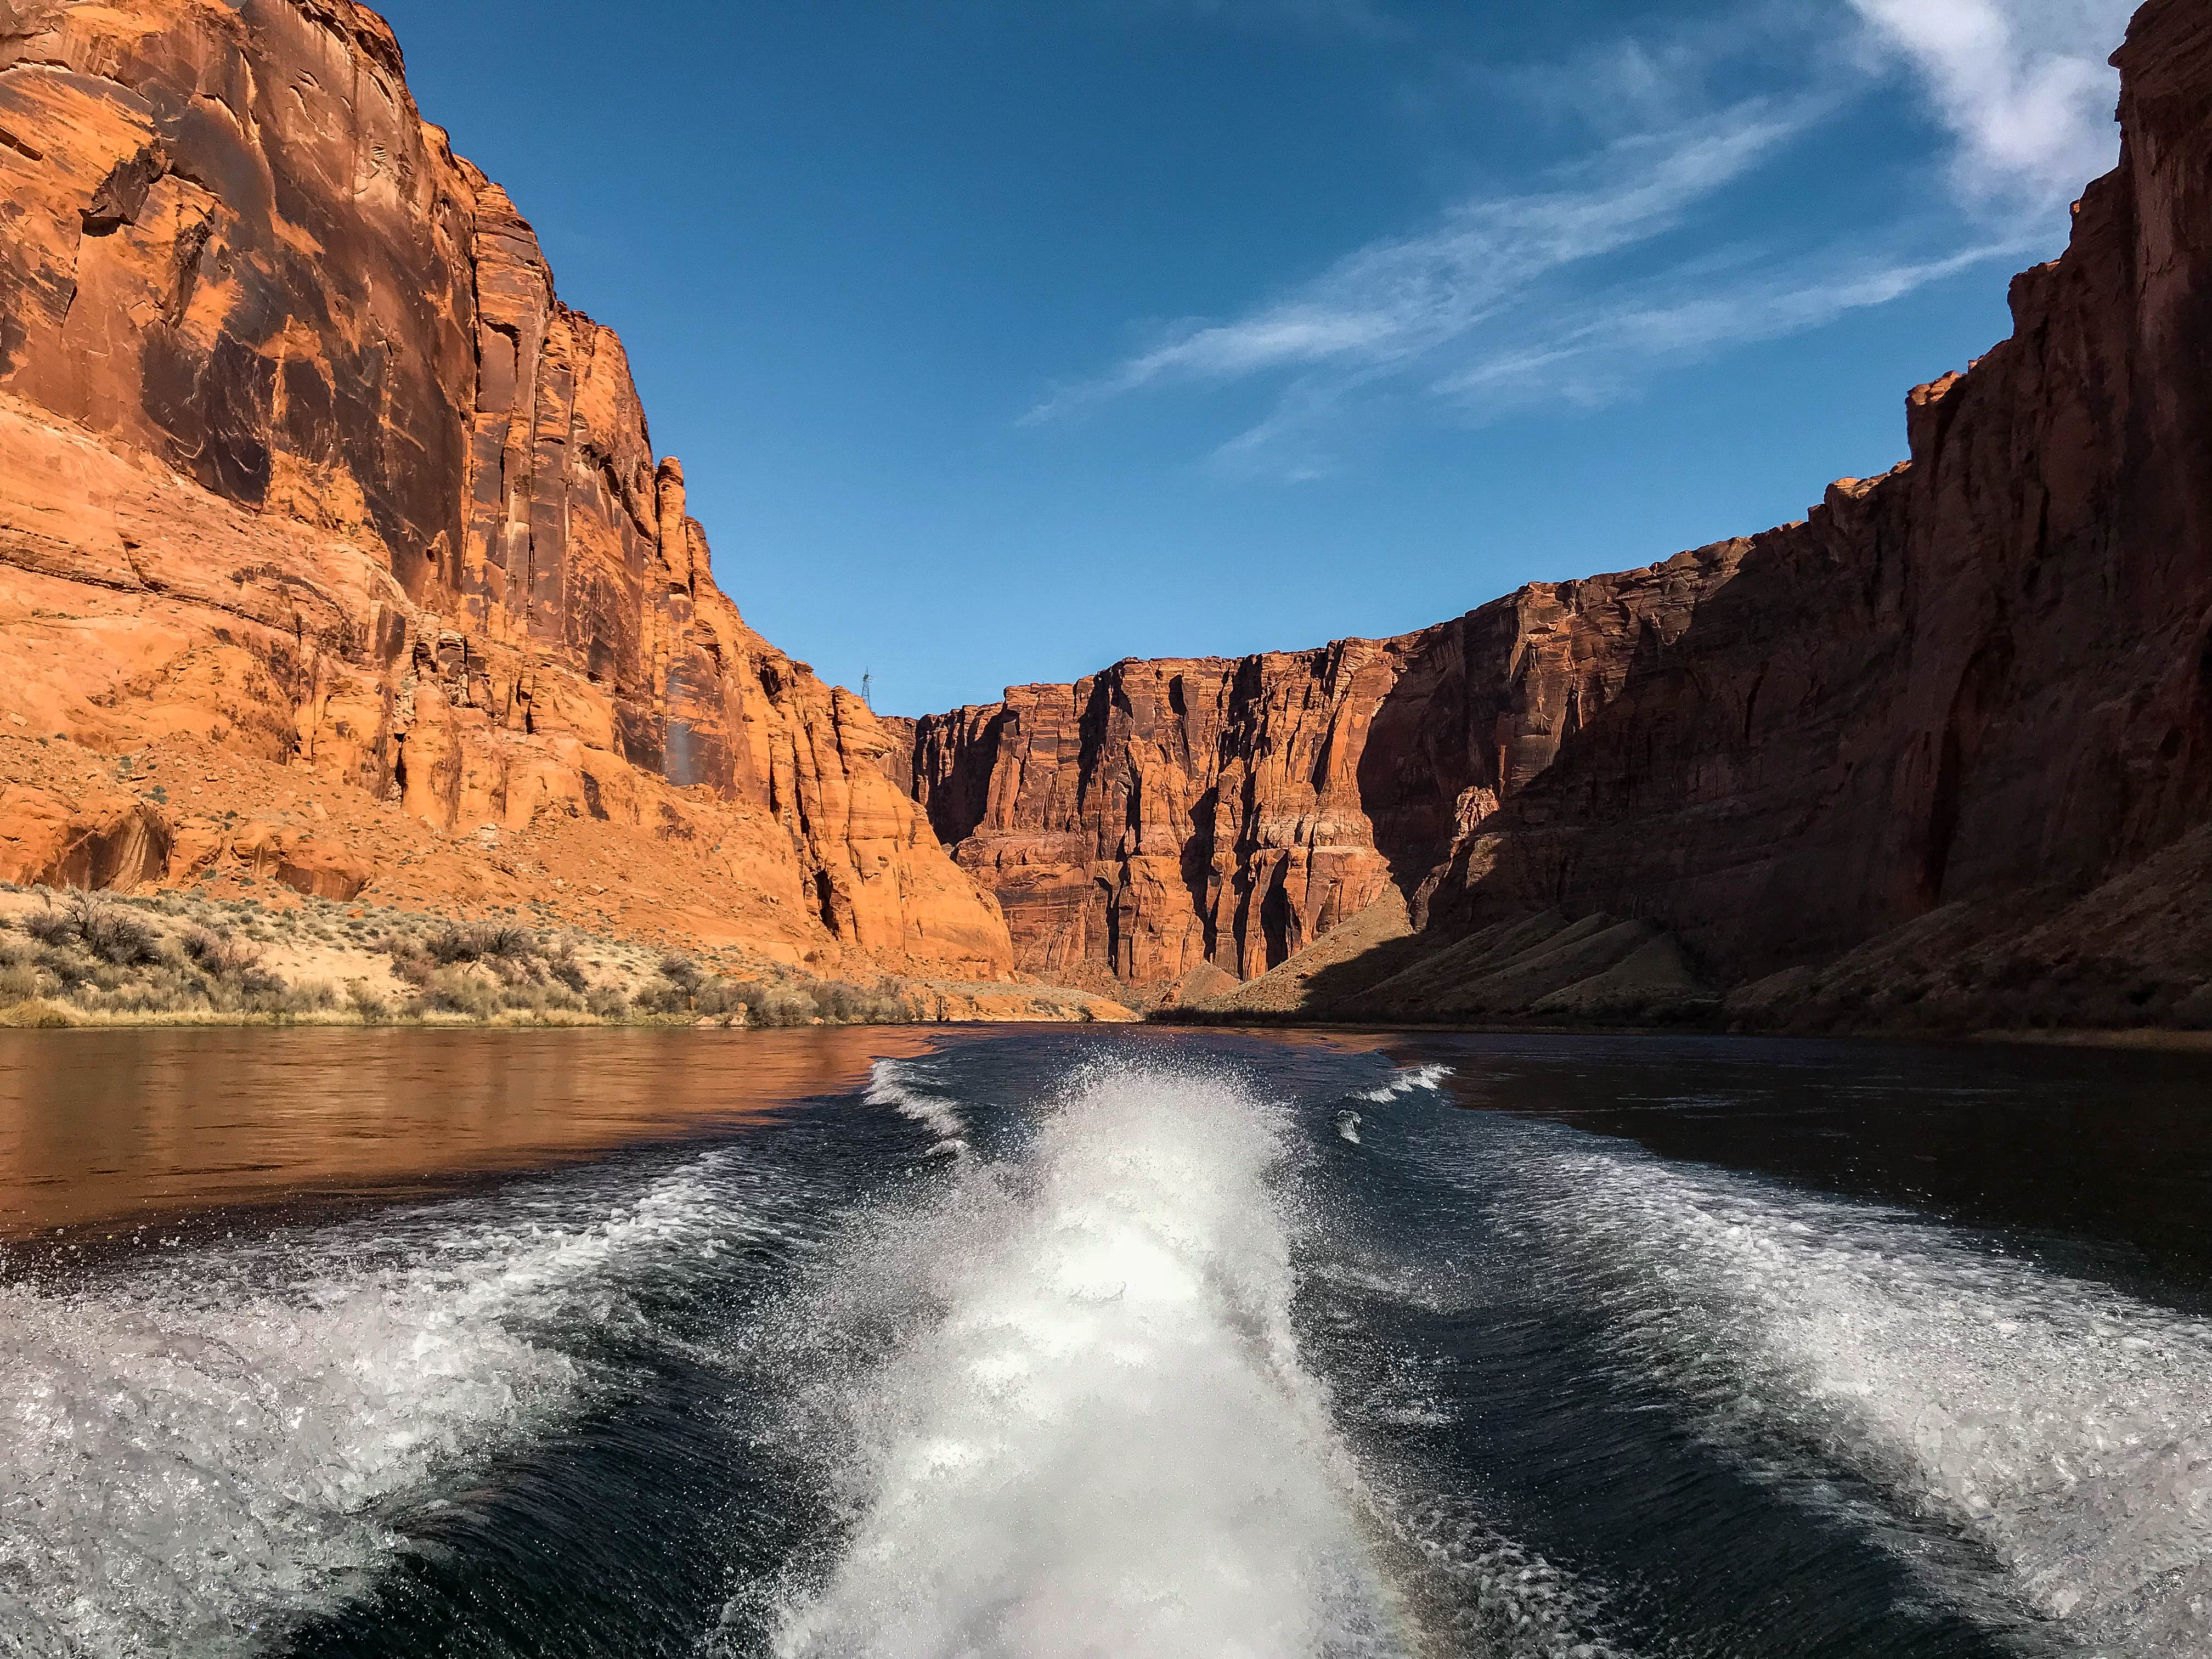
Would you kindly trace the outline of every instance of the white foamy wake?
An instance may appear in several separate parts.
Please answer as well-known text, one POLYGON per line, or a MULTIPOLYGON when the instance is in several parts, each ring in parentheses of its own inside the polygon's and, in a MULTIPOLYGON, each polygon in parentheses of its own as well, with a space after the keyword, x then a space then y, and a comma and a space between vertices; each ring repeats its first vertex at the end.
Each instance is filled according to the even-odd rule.
POLYGON ((1293 1278, 1283 1212, 1270 1178, 1285 1155, 1286 1115, 1227 1079, 1131 1066, 1084 1071, 1056 1103, 1019 1170, 967 1164, 942 1201, 848 1248, 838 1287, 806 1304, 809 1317, 858 1329, 884 1319, 896 1325, 881 1364, 836 1382, 852 1524, 838 1559, 785 1611, 775 1649, 781 1656, 876 1656, 884 1659, 1141 1654, 1158 1659, 1396 1653, 1395 1601, 1372 1565, 1354 1473, 1331 1427, 1323 1393, 1303 1367, 1289 1317, 1293 1278))
POLYGON ((939 1138, 933 1152, 949 1155, 963 1154, 968 1149, 968 1125, 957 1103, 924 1086, 933 1075, 922 1063, 881 1058, 872 1064, 870 1082, 863 1097, 870 1104, 891 1106, 902 1115, 928 1129, 939 1138))
POLYGON ((1376 1103, 1384 1103, 1419 1090, 1435 1090, 1447 1079, 1454 1075, 1454 1069, 1448 1065, 1431 1064, 1415 1067, 1398 1069, 1389 1081, 1379 1087, 1357 1094, 1354 1097, 1376 1103))
POLYGON ((539 1340, 538 1328, 566 1304, 597 1320, 624 1316, 608 1288, 641 1254, 716 1248, 711 1156, 580 1220, 516 1209, 495 1223, 442 1229, 417 1212, 418 1235, 399 1242, 345 1228, 280 1254, 270 1244, 184 1252, 64 1291, 16 1282, 0 1292, 0 1652, 87 1659, 252 1651, 291 1616, 337 1605, 356 1589, 394 1541, 377 1519, 378 1505, 525 1433, 572 1402, 588 1381, 579 1364, 539 1340))
POLYGON ((1554 1157, 1530 1172, 1528 1198, 1567 1271, 1561 1291, 1606 1306, 1628 1355, 1690 1397, 1716 1435, 1759 1455, 1838 1467, 1870 1483, 1907 1512, 1948 1522, 1983 1546, 2001 1570, 1996 1592, 2100 1654, 2176 1659, 2212 1654, 2212 1328, 2101 1286, 2002 1256, 1978 1240, 1904 1212, 1810 1196, 1711 1171, 1690 1172, 1635 1157, 1593 1151, 1554 1157))

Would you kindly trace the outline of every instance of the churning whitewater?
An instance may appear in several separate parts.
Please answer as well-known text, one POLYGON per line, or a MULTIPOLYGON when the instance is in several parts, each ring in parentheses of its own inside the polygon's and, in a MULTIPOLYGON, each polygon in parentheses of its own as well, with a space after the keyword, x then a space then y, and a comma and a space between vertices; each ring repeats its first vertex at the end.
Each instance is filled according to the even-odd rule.
MULTIPOLYGON (((819 1587, 791 1609, 775 1640, 781 1656, 879 1655, 890 1659, 1080 1653, 1210 1656, 1398 1653, 1400 1611, 1373 1558, 1354 1462, 1332 1428, 1326 1392, 1303 1364, 1291 1315, 1296 1281, 1279 1177, 1289 1157, 1287 1115, 1230 1075, 1127 1064, 1085 1066, 1048 1103, 1018 1162, 970 1164, 939 1199, 878 1217, 848 1243, 826 1294, 804 1316, 836 1310, 836 1335, 887 1321, 902 1334, 872 1365, 833 1383, 854 1516, 842 1553, 819 1587)), ((936 1098, 881 1074, 869 1097, 894 1103, 949 1140, 962 1132, 936 1098)))
POLYGON ((2212 1325, 2006 1255, 1993 1241, 1929 1224, 1907 1212, 1772 1189, 1765 1184, 1578 1146, 1529 1163, 1522 1172, 1524 1212, 1548 1241, 1544 1270, 1555 1292, 1615 1314, 1610 1340, 1626 1358, 1675 1394, 1702 1431, 1770 1467, 1863 1481, 1904 1523, 1936 1520, 1976 1547, 1921 1556, 1941 1587, 1967 1601, 2010 1601, 2099 1653, 2148 1658, 2212 1651, 2212 1325))
MULTIPOLYGON (((1472 1038, 1426 1040, 1414 1065, 1316 1042, 1054 1032, 957 1040, 760 1121, 431 1198, 222 1218, 123 1238, 69 1233, 0 1255, 0 1654, 37 1659, 1059 1659, 1060 1656, 1566 1659, 2212 1659, 2212 1328, 2152 1281, 2100 1279, 2097 1256, 1799 1182, 1679 1161, 1520 1109, 1599 1075, 1610 1051, 1561 1043, 1519 1076, 1472 1038)), ((1696 1053, 1637 1061, 1634 1088, 1726 1112, 1731 1086, 1696 1053)), ((1802 1060, 1789 1085, 1817 1116, 1827 1060, 1802 1060)), ((1857 1088, 1850 1054, 1832 1064, 1838 1099, 1857 1088)))
POLYGON ((760 1219, 728 1153, 717 1151, 649 1178, 574 1192, 524 1188, 468 1207, 447 1206, 300 1237, 286 1236, 186 1251, 180 1238, 152 1237, 147 1261, 119 1273, 1 1285, 0 1457, 9 1486, 0 1540, 0 1650, 41 1656, 252 1652, 306 1615, 349 1601, 399 1543, 386 1528, 388 1505, 477 1471, 500 1448, 545 1431, 607 1380, 565 1334, 588 1322, 642 1321, 641 1291, 742 1248, 760 1219))

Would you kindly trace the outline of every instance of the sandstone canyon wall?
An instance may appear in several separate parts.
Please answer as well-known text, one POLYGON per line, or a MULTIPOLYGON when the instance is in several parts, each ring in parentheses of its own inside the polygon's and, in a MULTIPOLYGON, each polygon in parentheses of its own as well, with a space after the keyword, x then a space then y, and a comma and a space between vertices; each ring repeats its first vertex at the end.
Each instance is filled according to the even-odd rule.
POLYGON ((1395 640, 1345 640, 1313 652, 1121 664, 1073 685, 1012 688, 1005 702, 925 718, 915 726, 911 786, 963 865, 998 892, 1024 968, 1066 979, 1100 974, 1137 985, 1177 980, 1204 966, 1244 979, 1275 966, 1398 886, 1413 891, 1456 831, 1470 829, 1548 769, 1563 744, 1621 691, 1638 652, 1680 633, 1699 595, 1731 568, 1743 544, 1725 543, 1644 570, 1576 582, 1534 585, 1453 622, 1395 640))
POLYGON ((1389 885, 1419 932, 1302 979, 1304 1011, 1454 1012, 1455 1003, 1410 965, 1454 951, 1489 975, 1527 918, 1618 939, 1620 954, 1679 945, 1684 971, 1746 1020, 2157 1023, 2212 1023, 2212 21, 2201 0, 2151 0, 2121 48, 2123 159, 2079 204, 2069 252, 2013 283, 2013 337, 1907 400, 1909 460, 1880 479, 1838 483, 1804 521, 1617 576, 1531 587, 1445 625, 1402 638, 1227 661, 1126 662, 1077 685, 1016 688, 1004 702, 918 721, 911 757, 895 762, 963 865, 999 891, 1024 965, 1064 974, 1080 965, 1157 987, 1201 965, 1243 979, 1277 967, 1389 885))
MULTIPOLYGON (((677 461, 656 457, 619 338, 559 301, 536 238, 511 202, 417 113, 387 25, 349 0, 0 0, 0 665, 10 740, 58 738, 107 754, 178 737, 354 784, 444 832, 522 827, 553 813, 611 822, 653 837, 719 840, 783 943, 866 952, 889 965, 997 976, 1012 960, 1005 923, 882 769, 895 742, 863 705, 759 638, 717 586, 677 461)), ((155 823, 127 878, 175 876, 169 853, 219 839, 155 823)), ((39 879, 70 826, 18 838, 9 877, 39 879)), ((7 817, 39 823, 68 812, 19 783, 7 817)))

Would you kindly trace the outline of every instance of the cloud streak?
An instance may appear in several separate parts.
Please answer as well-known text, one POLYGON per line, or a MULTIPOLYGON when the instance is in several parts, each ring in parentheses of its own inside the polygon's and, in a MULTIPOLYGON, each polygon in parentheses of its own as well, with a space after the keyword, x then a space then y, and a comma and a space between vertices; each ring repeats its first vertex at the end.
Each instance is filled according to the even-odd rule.
POLYGON ((1042 423, 1118 398, 1180 386, 1271 385, 1272 408, 1214 452, 1221 466, 1297 479, 1330 470, 1330 433, 1346 433, 1361 415, 1425 399, 1459 421, 1547 398, 1594 404, 1625 396, 1656 368, 1816 328, 1981 264, 2035 252, 2049 237, 2055 208, 2112 161, 2112 74, 2103 60, 2121 36, 2132 0, 1827 0, 1819 18, 1796 0, 1747 0, 1737 28, 1595 49, 1569 70, 1493 77, 1602 131, 1613 118, 1645 125, 1552 175, 1542 190, 1462 201, 1417 234, 1372 242, 1244 316, 1175 325, 1108 372, 1045 398, 1024 419, 1042 423), (1956 210, 1939 227, 1910 209, 1889 228, 1786 256, 1771 245, 1686 259, 1651 247, 1829 117, 1902 70, 1954 142, 1944 162, 1956 210), (1808 88, 1791 99, 1751 98, 1713 108, 1704 88, 1731 51, 1771 54, 1795 30, 1808 88), (1856 64, 1842 82, 1817 44, 1839 9, 1857 21, 1856 64))
POLYGON ((2136 0, 1849 0, 1880 47, 1907 63, 1924 88, 1936 116, 1959 143, 1951 168, 1954 185, 1968 204, 1983 210, 2063 205, 2086 181, 2112 167, 2118 147, 2111 120, 2115 82, 2106 59, 2121 39, 2136 0))
POLYGON ((2024 243, 1982 244, 1942 257, 1914 261, 1868 260, 1849 268, 1770 271, 1707 289, 1684 283, 1673 295, 1637 291, 1598 301, 1582 319, 1556 328, 1539 340, 1488 356, 1436 381, 1431 391, 1495 410, 1555 395, 1582 403, 1602 403, 1620 393, 1623 382, 1644 368, 1698 358, 1717 346, 1747 344, 1815 329, 1855 311, 1887 304, 1929 283, 2024 251, 2024 243))
POLYGON ((1266 370, 1350 365, 1370 369, 1416 359, 1468 333, 1536 282, 1555 272, 1626 248, 1677 227, 1689 207, 1742 176, 1808 125, 1816 110, 1808 103, 1780 109, 1760 100, 1666 132, 1618 141, 1553 191, 1463 204, 1422 234, 1373 244, 1348 256, 1303 289, 1240 320, 1187 326, 1099 380, 1059 394, 1030 411, 1030 421, 1044 419, 1077 405, 1159 383, 1237 379, 1266 370))

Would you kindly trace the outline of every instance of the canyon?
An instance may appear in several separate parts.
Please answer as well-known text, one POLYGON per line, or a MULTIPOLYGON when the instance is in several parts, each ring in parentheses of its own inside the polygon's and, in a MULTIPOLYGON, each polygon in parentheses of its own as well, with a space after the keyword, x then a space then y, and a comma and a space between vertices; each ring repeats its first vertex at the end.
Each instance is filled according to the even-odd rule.
POLYGON ((979 1011, 1036 981, 1192 1019, 1359 1018, 1922 1030, 2212 1025, 2212 21, 2192 0, 2149 0, 2122 46, 2121 162, 2083 194, 2064 256, 2014 281, 2012 337, 1906 398, 1905 461, 1881 478, 1839 480, 1802 521, 1607 576, 1531 586, 1413 635, 1245 657, 1139 660, 916 720, 881 716, 756 634, 726 593, 677 459, 656 453, 618 336, 562 302, 529 222, 415 107, 390 27, 350 0, 0 1, 0 881, 144 890, 247 877, 326 899, 513 906, 821 975, 915 976, 979 1011))
POLYGON ((1760 1026, 2212 1025, 2212 15, 2185 0, 2151 0, 2120 48, 2122 160, 2082 197, 2064 257, 2014 279, 2012 337, 1906 399, 1907 459, 1881 478, 1839 480, 1802 521, 1585 582, 1540 583, 1414 635, 1231 659, 1125 661, 1073 684, 1011 688, 1003 702, 921 719, 898 770, 962 865, 999 895, 1023 967, 1220 1016, 1684 1018, 1760 1026))

